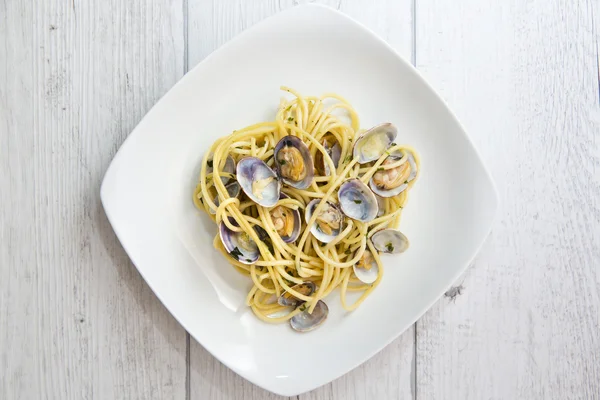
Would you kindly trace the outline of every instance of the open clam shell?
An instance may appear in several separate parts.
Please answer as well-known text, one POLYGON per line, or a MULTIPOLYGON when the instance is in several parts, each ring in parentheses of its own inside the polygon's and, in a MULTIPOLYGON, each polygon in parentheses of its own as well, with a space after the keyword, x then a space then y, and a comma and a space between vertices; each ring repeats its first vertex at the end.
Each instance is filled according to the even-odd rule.
MULTIPOLYGON (((338 167, 341 156, 341 147, 335 136, 331 134, 327 134, 322 138, 321 143, 327 152, 333 163, 336 168, 338 167)), ((331 173, 329 165, 325 160, 324 156, 319 150, 315 155, 315 168, 318 174, 322 176, 330 176, 331 173)))
MULTIPOLYGON (((236 170, 236 166, 235 161, 231 155, 228 155, 225 161, 225 163, 222 171, 223 173, 234 174, 236 170)), ((214 169, 213 161, 211 157, 208 163, 206 171, 207 174, 213 173, 214 169)), ((222 176, 221 180, 225 185, 232 179, 228 176, 222 176)))
MULTIPOLYGON (((320 213, 315 222, 310 228, 311 234, 318 240, 323 243, 329 243, 335 239, 341 232, 343 223, 343 215, 339 208, 332 203, 328 202, 320 212, 320 213)), ((321 201, 320 199, 314 199, 306 206, 305 215, 305 219, 307 223, 311 218, 315 210, 321 201)))
MULTIPOLYGON (((232 230, 222 221, 219 226, 219 234, 222 242, 226 250, 230 255, 231 257, 244 264, 253 264, 258 260, 260 253, 256 242, 245 232, 237 232, 232 230)), ((238 227, 237 223, 233 218, 229 217, 229 222, 238 227)))
POLYGON ((371 241, 376 249, 381 252, 393 254, 405 252, 409 248, 410 244, 408 238, 401 232, 395 229, 384 229, 375 233, 371 237, 371 241))
POLYGON ((379 268, 370 250, 366 249, 358 263, 353 266, 354 273, 358 279, 362 282, 367 284, 371 284, 376 281, 379 273, 379 268))
MULTIPOLYGON (((289 243, 296 241, 300 234, 302 222, 301 221, 301 215, 299 210, 294 210, 284 206, 277 206, 269 210, 272 220, 276 230, 284 242, 289 243)), ((290 197, 281 191, 280 195, 280 199, 288 198, 290 197)))
POLYGON ((314 165, 312 157, 308 148, 298 137, 292 136, 285 136, 276 145, 274 151, 274 161, 278 175, 285 184, 298 189, 307 189, 311 184, 314 177, 314 165))
POLYGON ((400 152, 391 155, 384 161, 383 165, 394 163, 402 158, 406 158, 405 162, 398 166, 387 170, 378 171, 370 178, 369 185, 375 194, 382 197, 392 197, 398 195, 408 188, 408 183, 416 178, 417 174, 417 166, 414 156, 409 152, 400 152))
POLYGON ((260 205, 266 207, 271 207, 275 205, 279 199, 281 185, 276 174, 265 162, 258 158, 254 157, 245 157, 238 162, 237 169, 237 179, 243 191, 251 200, 260 205))
POLYGON ((364 132, 356 141, 353 148, 353 156, 361 165, 379 159, 385 152, 393 142, 397 135, 397 129, 392 123, 383 123, 385 124, 378 125, 364 132))
MULTIPOLYGON (((241 187, 237 181, 233 181, 233 182, 228 183, 225 187, 230 198, 236 198, 240 195, 241 191, 241 187)), ((220 200, 218 194, 213 200, 214 204, 218 207, 220 204, 220 200)), ((210 209, 210 214, 215 214, 217 210, 210 209)))
MULTIPOLYGON (((304 302, 304 301, 295 297, 289 292, 284 292, 278 299, 278 304, 284 306, 296 306, 304 302)), ((301 284, 298 284, 290 288, 306 296, 309 296, 316 291, 316 285, 312 282, 308 281, 301 284)))
POLYGON ((338 193, 338 197, 341 209, 346 216, 361 222, 368 222, 372 220, 377 216, 378 210, 378 205, 377 200, 373 192, 361 181, 357 178, 348 180, 341 185, 338 193))
POLYGON ((307 332, 315 329, 323 323, 326 319, 328 315, 329 311, 328 306, 321 300, 319 300, 316 305, 314 310, 312 314, 308 312, 308 309, 306 309, 290 319, 290 325, 295 331, 302 332, 307 332))

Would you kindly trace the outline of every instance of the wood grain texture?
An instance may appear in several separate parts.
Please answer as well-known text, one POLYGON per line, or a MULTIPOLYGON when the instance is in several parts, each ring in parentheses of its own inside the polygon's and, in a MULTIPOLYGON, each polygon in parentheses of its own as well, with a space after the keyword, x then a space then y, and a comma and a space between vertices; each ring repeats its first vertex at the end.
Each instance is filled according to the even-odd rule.
POLYGON ((126 256, 107 221, 99 199, 100 182, 109 163, 121 143, 144 114, 183 73, 182 3, 178 1, 70 1, 47 0, 34 2, 0 1, 0 305, 0 399, 142 399, 185 398, 185 333, 149 289, 126 256))
POLYGON ((497 183, 501 201, 500 213, 490 238, 468 272, 458 283, 465 287, 454 301, 443 298, 417 323, 417 398, 429 399, 600 399, 600 201, 600 115, 598 51, 598 1, 537 0, 525 2, 417 0, 416 65, 454 109, 480 150, 497 183))
MULTIPOLYGON (((307 0, 70 0, 0 1, 0 399, 72 398, 175 399, 272 399, 279 398, 247 382, 218 362, 183 331, 145 284, 118 243, 99 203, 100 179, 119 146, 144 114, 184 73, 233 36, 270 15, 307 0)), ((531 0, 527 2, 483 0, 417 0, 414 9, 411 0, 322 0, 365 24, 413 61, 459 116, 497 181, 502 206, 493 233, 451 297, 442 298, 417 324, 368 362, 330 384, 297 398, 302 399, 600 399, 600 136, 600 5, 597 0, 531 0)))

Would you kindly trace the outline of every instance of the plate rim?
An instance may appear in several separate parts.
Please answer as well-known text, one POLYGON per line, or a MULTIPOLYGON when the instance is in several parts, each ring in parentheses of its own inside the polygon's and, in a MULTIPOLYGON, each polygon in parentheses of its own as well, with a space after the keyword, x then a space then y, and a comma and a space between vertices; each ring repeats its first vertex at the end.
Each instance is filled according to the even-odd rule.
POLYGON ((241 32, 217 48, 191 69, 162 96, 148 111, 133 129, 121 145, 108 166, 103 178, 100 189, 100 198, 107 218, 115 234, 130 260, 154 294, 162 304, 184 329, 204 348, 221 363, 249 382, 270 392, 284 396, 294 396, 311 391, 329 383, 350 372, 370 359, 402 334, 428 311, 466 270, 470 266, 489 236, 497 218, 499 205, 499 194, 494 180, 478 149, 454 112, 440 95, 428 82, 414 65, 408 61, 386 41, 366 26, 348 15, 329 6, 315 3, 308 3, 295 6, 267 17, 241 32), (145 274, 133 259, 130 252, 122 239, 111 212, 110 200, 111 194, 108 188, 115 172, 115 167, 131 145, 133 137, 137 137, 139 128, 157 106, 167 100, 173 93, 177 87, 185 85, 196 70, 220 51, 226 49, 234 43, 241 40, 267 21, 310 8, 324 12, 329 13, 336 18, 342 18, 351 23, 364 34, 379 43, 409 70, 413 73, 414 77, 444 106, 450 117, 459 129, 467 144, 472 149, 492 193, 490 202, 491 216, 489 224, 470 257, 468 261, 458 269, 444 289, 421 309, 407 327, 395 333, 383 340, 370 352, 365 356, 359 358, 357 362, 349 363, 342 372, 319 382, 308 384, 300 391, 287 391, 284 386, 276 387, 269 387, 262 383, 258 383, 241 370, 223 360, 192 333, 187 328, 185 323, 178 317, 146 278, 145 274))

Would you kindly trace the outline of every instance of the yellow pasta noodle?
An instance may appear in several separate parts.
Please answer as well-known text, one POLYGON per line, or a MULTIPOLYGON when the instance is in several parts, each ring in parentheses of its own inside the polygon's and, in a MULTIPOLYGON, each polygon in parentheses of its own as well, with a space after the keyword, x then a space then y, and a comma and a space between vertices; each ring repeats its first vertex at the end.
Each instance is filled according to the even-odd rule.
MULTIPOLYGON (((382 153, 368 163, 356 158, 355 146, 362 133, 358 115, 348 101, 335 94, 303 97, 292 89, 281 87, 293 98, 281 101, 274 121, 259 123, 234 132, 215 141, 202 158, 199 180, 193 194, 193 204, 229 233, 241 235, 257 249, 257 259, 246 259, 227 249, 218 232, 212 244, 239 272, 248 276, 253 285, 245 301, 260 320, 272 323, 285 322, 302 313, 311 314, 320 302, 339 288, 341 304, 347 310, 355 310, 381 282, 384 271, 380 256, 381 250, 372 243, 373 235, 385 229, 397 229, 403 209, 420 170, 420 158, 412 147, 390 142, 382 153), (358 186, 368 188, 382 180, 382 188, 403 186, 399 194, 378 199, 377 216, 367 221, 350 219, 346 210, 338 234, 326 243, 314 233, 316 229, 328 234, 330 228, 323 226, 323 214, 333 205, 342 209, 340 187, 350 180, 359 181, 358 186), (261 160, 277 174, 275 178, 283 195, 270 207, 259 204, 249 196, 245 187, 232 193, 238 178, 235 168, 247 156, 261 160), (277 158, 276 144, 289 136, 297 138, 307 147, 314 176, 307 187, 297 188, 286 183, 281 174, 283 162, 277 158), (290 221, 289 212, 301 215, 296 240, 285 240, 281 233, 288 225, 281 222, 290 221), (371 283, 362 282, 355 268, 367 269, 376 264, 377 275, 371 283), (361 292, 354 304, 349 304, 346 298, 347 292, 361 292), (296 300, 288 306, 277 303, 284 294, 296 300), (332 156, 331 143, 339 144, 337 157, 332 156), (309 293, 304 291, 304 284, 315 288, 309 293), (321 163, 313 168, 317 159, 321 163)), ((272 178, 252 180, 252 190, 260 190, 273 182, 272 178)))

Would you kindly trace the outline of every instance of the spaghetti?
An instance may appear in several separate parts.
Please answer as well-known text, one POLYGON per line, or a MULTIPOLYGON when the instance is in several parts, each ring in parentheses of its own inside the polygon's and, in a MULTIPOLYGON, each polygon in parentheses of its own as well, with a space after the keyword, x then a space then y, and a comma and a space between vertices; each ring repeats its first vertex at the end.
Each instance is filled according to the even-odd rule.
POLYGON ((410 147, 393 143, 397 130, 390 124, 383 124, 364 132, 359 130, 359 118, 352 106, 343 98, 334 94, 304 97, 291 89, 282 87, 295 98, 281 101, 274 121, 252 125, 217 140, 202 159, 199 181, 193 194, 193 200, 197 208, 206 212, 220 228, 212 243, 239 272, 249 276, 253 284, 245 301, 260 320, 272 323, 289 322, 297 331, 307 331, 319 325, 326 317, 328 310, 322 300, 339 287, 342 306, 347 310, 355 310, 381 282, 383 270, 380 254, 404 251, 408 246, 408 239, 397 230, 408 193, 416 181, 420 167, 419 155, 410 147), (350 304, 347 298, 347 292, 360 292, 358 299, 350 304))

